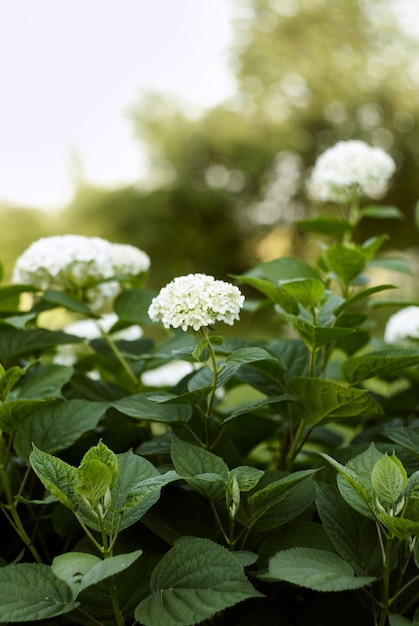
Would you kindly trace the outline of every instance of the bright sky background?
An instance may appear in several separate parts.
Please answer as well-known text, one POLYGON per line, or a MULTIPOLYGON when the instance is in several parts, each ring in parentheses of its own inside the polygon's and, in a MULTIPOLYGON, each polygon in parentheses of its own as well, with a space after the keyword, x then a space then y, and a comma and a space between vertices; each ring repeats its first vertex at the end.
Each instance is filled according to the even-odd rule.
POLYGON ((229 97, 234 92, 234 81, 227 67, 227 53, 231 38, 232 7, 229 0, 0 0, 0 201, 35 207, 50 208, 64 206, 72 197, 74 186, 71 171, 75 160, 80 159, 84 178, 89 183, 110 186, 137 181, 142 173, 141 151, 133 136, 133 128, 125 112, 149 89, 175 94, 187 103, 200 107, 209 107, 229 97))

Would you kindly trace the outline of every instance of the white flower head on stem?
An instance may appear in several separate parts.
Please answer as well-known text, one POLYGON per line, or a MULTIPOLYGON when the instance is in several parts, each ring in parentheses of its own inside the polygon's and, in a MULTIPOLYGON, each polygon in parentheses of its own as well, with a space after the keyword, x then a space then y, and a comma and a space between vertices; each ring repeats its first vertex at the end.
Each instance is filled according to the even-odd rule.
POLYGON ((372 147, 359 140, 350 140, 348 141, 341 141, 325 151, 317 160, 312 172, 309 188, 310 195, 314 199, 342 203, 365 196, 377 199, 383 196, 387 189, 388 183, 396 168, 393 159, 379 147, 372 147))
POLYGON ((115 244, 101 238, 76 235, 61 235, 42 238, 31 244, 18 259, 13 270, 12 283, 31 284, 42 290, 49 288, 61 289, 69 293, 83 296, 93 309, 97 310, 114 299, 119 291, 119 284, 114 281, 102 282, 120 274, 134 276, 149 269, 149 258, 144 252, 129 245, 115 244))
POLYGON ((208 327, 218 321, 231 325, 239 318, 239 314, 244 302, 244 297, 236 286, 208 275, 197 273, 176 278, 163 288, 153 300, 147 313, 153 322, 162 322, 165 328, 182 328, 185 332, 188 328, 192 328, 196 331, 204 327, 208 327))
POLYGON ((407 341, 410 338, 415 339, 419 338, 419 306, 409 306, 400 310, 390 317, 386 325, 384 336, 385 342, 390 344, 407 341))

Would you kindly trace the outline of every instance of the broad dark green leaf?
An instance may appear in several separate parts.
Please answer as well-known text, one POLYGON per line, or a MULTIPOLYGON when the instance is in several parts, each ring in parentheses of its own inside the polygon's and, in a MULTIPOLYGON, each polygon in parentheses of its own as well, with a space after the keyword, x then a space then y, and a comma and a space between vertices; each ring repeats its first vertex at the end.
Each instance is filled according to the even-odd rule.
POLYGON ((273 356, 263 348, 255 347, 249 347, 236 350, 229 355, 226 359, 226 365, 230 366, 235 365, 241 365, 254 362, 266 360, 275 360, 275 357, 273 356))
POLYGON ((334 216, 320 216, 312 219, 302 220, 297 220, 296 225, 306 232, 339 237, 353 230, 353 225, 349 222, 334 216))
POLYGON ((148 315, 148 310, 152 300, 157 294, 153 291, 141 289, 126 289, 117 297, 114 303, 114 311, 122 321, 138 324, 151 324, 150 318, 148 315))
POLYGON ((355 589, 371 584, 376 579, 372 577, 355 577, 354 572, 350 565, 332 552, 308 548, 302 548, 296 547, 276 554, 269 562, 269 573, 265 578, 272 580, 282 580, 318 591, 328 592, 355 589))
POLYGON ((144 394, 137 394, 125 397, 112 403, 112 406, 122 413, 139 420, 147 420, 161 422, 181 422, 188 421, 192 414, 192 407, 188 404, 169 404, 154 402, 149 392, 144 394))
POLYGON ((89 317, 93 317, 94 315, 89 307, 81 300, 65 292, 52 289, 47 289, 42 296, 42 301, 61 307, 74 312, 81 313, 89 317))
POLYGON ((82 342, 82 338, 70 335, 61 331, 55 331, 43 329, 22 329, 12 328, 4 324, 0 324, 0 353, 4 360, 23 356, 35 353, 39 351, 59 345, 82 342))
POLYGON ((333 273, 341 279, 346 284, 348 284, 356 278, 361 273, 365 266, 366 260, 365 256, 361 249, 357 247, 351 247, 340 244, 334 244, 325 250, 322 256, 322 258, 329 271, 333 273))
POLYGON ((23 563, 0 567, 0 623, 32 622, 51 618, 69 612, 78 606, 78 602, 73 602, 72 591, 69 585, 54 574, 51 568, 46 565, 34 563, 23 563))
POLYGON ((171 456, 173 464, 178 474, 192 487, 197 491, 212 500, 217 500, 225 496, 225 484, 227 484, 229 477, 229 469, 225 462, 218 456, 200 447, 190 444, 179 439, 175 439, 172 445, 171 456))
POLYGON ((378 351, 360 356, 353 356, 344 361, 340 369, 342 375, 345 380, 351 384, 356 384, 364 380, 375 377, 384 377, 400 371, 406 368, 419 365, 419 351, 415 350, 388 350, 378 351))
POLYGON ((55 452, 68 448, 85 433, 95 428, 108 407, 107 403, 92 402, 85 400, 73 399, 75 400, 59 400, 30 416, 19 425, 15 437, 15 448, 21 458, 28 462, 33 443, 45 452, 55 452))
POLYGON ((192 626, 237 603, 248 598, 263 596, 255 590, 247 579, 239 560, 225 548, 207 539, 195 538, 183 538, 169 550, 153 571, 150 585, 152 593, 139 604, 135 613, 136 619, 145 626, 192 626))
POLYGON ((324 327, 316 326, 305 320, 299 317, 287 314, 286 319, 297 334, 310 350, 315 350, 324 346, 330 344, 355 332, 354 328, 330 327, 324 327))
POLYGON ((61 391, 64 385, 68 383, 74 372, 74 368, 55 364, 43 364, 38 367, 32 368, 21 382, 19 385, 18 394, 19 399, 38 399, 48 397, 61 397, 61 391))
POLYGON ((312 426, 329 421, 340 419, 356 418, 366 416, 380 415, 384 412, 381 406, 370 394, 368 390, 349 388, 330 380, 305 377, 296 377, 287 382, 287 391, 301 399, 293 404, 293 413, 308 424, 312 426))

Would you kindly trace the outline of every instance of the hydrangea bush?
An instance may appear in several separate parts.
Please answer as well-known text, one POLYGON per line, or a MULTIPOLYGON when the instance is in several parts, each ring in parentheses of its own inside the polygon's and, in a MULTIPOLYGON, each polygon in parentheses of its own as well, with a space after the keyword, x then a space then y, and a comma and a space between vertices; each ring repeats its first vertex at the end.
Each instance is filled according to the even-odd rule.
POLYGON ((398 285, 373 283, 370 268, 410 271, 400 259, 380 253, 387 236, 384 232, 360 242, 358 226, 365 217, 377 220, 403 217, 396 208, 368 202, 384 192, 396 167, 390 156, 359 141, 341 142, 318 158, 309 184, 320 204, 328 202, 329 212, 296 224, 320 242, 314 263, 285 256, 259 264, 227 282, 199 273, 175 278, 157 293, 144 287, 150 259, 143 251, 99 239, 69 235, 38 240, 17 259, 12 284, 0 287, 0 480, 1 512, 0 623, 169 626, 338 625, 402 626, 419 623, 419 395, 418 302, 404 302, 393 295, 398 285), (257 310, 272 307, 280 333, 257 327, 257 310), (386 311, 388 323, 384 332, 374 322, 376 307, 386 311), (45 326, 46 311, 63 320, 62 328, 45 326), (243 316, 252 336, 240 332, 243 316))

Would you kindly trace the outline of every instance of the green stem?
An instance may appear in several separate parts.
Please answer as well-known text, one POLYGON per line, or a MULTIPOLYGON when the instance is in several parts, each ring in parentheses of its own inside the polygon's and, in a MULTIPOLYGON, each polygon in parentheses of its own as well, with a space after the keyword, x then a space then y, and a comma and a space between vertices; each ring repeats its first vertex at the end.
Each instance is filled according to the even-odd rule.
POLYGON ((3 484, 3 486, 7 502, 7 508, 12 518, 15 530, 30 551, 37 563, 41 563, 43 562, 38 552, 31 539, 27 533, 23 525, 17 510, 17 505, 12 493, 11 487, 5 463, 0 466, 0 472, 3 484))
POLYGON ((291 472, 293 463, 304 442, 306 438, 302 437, 305 426, 304 420, 301 420, 295 433, 293 438, 292 443, 286 458, 286 470, 291 472))
POLYGON ((112 352, 118 361, 132 383, 133 383, 135 390, 141 390, 141 383, 118 348, 115 342, 111 336, 107 333, 101 330, 102 335, 106 340, 112 352))

